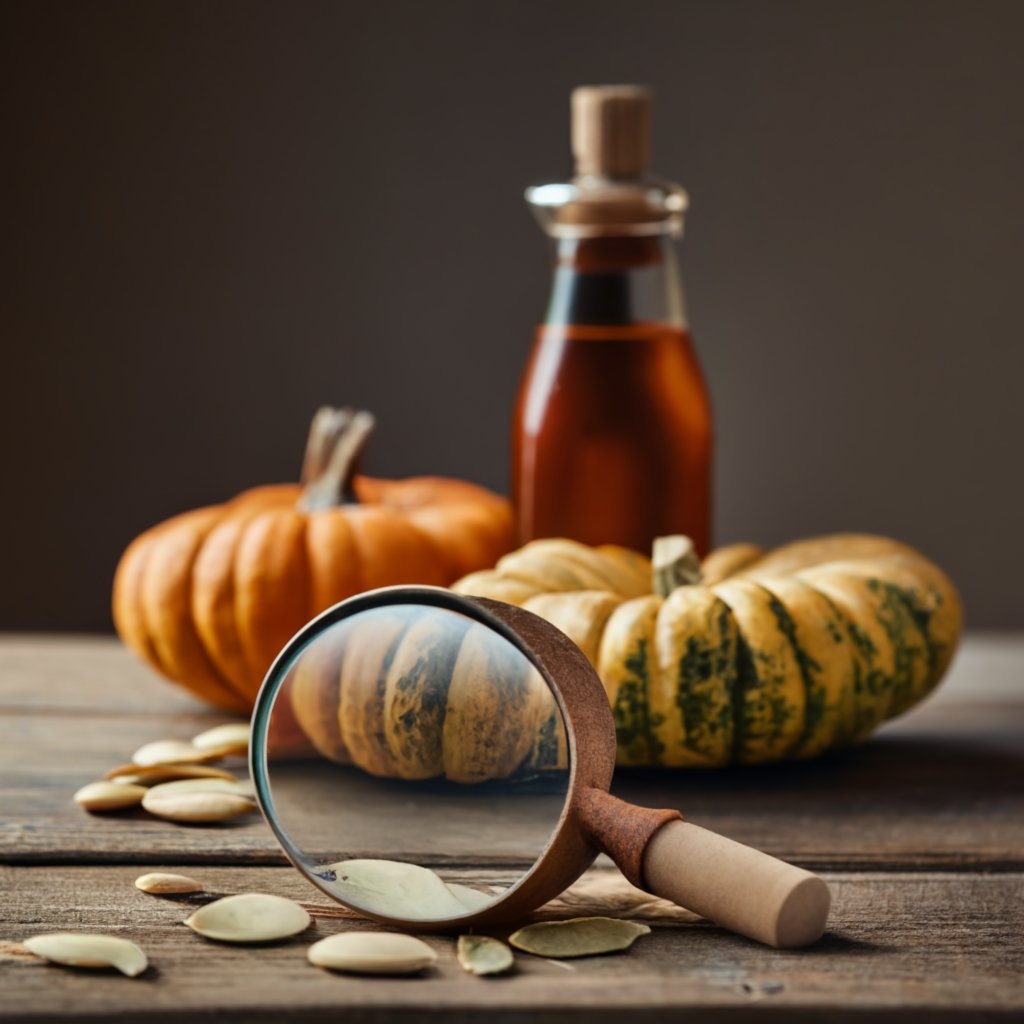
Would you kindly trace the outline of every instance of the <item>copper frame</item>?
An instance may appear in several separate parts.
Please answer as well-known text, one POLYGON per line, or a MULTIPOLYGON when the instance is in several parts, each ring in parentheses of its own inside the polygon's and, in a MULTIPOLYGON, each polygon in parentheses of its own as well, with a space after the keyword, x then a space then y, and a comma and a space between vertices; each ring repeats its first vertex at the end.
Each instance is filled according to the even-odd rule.
POLYGON ((262 684, 253 713, 250 770, 261 810, 289 860, 309 881, 339 903, 368 918, 411 931, 442 932, 518 920, 571 885, 601 851, 611 854, 633 884, 642 885, 642 853, 653 833, 665 823, 680 817, 678 811, 642 809, 627 805, 608 794, 615 763, 616 743, 613 717, 601 681, 581 651, 562 632, 542 618, 520 608, 492 600, 461 596, 443 588, 401 586, 378 589, 340 602, 311 621, 280 651, 262 684), (560 818, 549 840, 532 867, 490 906, 462 917, 437 920, 410 920, 377 914, 349 904, 322 885, 299 863, 298 852, 275 820, 267 782, 266 736, 273 704, 295 657, 326 629, 353 614, 392 604, 418 604, 458 612, 496 631, 529 659, 550 687, 565 722, 569 760, 569 783, 560 818))

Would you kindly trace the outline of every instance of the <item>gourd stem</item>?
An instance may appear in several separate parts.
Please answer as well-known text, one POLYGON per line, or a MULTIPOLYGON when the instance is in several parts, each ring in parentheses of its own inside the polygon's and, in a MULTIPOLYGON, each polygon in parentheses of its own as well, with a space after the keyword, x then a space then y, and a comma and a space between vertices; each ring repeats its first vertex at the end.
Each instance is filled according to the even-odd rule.
POLYGON ((300 510, 308 512, 358 502, 353 485, 360 458, 375 424, 375 419, 369 412, 347 408, 338 409, 325 406, 318 410, 312 422, 304 459, 301 480, 303 492, 299 502, 300 510))
POLYGON ((700 561, 691 538, 683 534, 655 538, 652 553, 652 588, 654 593, 666 599, 678 587, 700 583, 702 578, 700 561))

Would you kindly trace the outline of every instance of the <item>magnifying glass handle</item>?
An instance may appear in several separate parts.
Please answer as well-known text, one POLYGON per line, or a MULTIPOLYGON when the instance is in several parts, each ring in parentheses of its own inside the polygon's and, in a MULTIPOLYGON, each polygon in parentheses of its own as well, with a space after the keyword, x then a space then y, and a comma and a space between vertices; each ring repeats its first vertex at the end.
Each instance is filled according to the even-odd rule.
POLYGON ((728 929, 774 947, 785 948, 808 945, 822 937, 830 909, 830 891, 825 881, 812 873, 683 820, 673 820, 655 830, 643 852, 642 871, 647 890, 699 914, 728 929))

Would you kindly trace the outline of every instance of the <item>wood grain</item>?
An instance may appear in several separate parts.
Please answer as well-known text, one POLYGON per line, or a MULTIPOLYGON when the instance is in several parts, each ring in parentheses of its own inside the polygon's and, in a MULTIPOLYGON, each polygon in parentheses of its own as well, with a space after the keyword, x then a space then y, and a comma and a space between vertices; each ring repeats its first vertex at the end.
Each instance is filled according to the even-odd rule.
MULTIPOLYGON (((489 1021, 586 1019, 591 1022, 664 1019, 664 1014, 702 1008, 702 1019, 744 1020, 769 1013, 774 1019, 801 1020, 828 1012, 828 1020, 884 1020, 903 1013, 915 1021, 1007 1019, 1024 1006, 1020 933, 1024 924, 1022 875, 838 875, 830 878, 835 894, 833 926, 818 947, 802 952, 781 952, 752 944, 701 922, 654 921, 654 930, 627 954, 578 960, 566 966, 519 954, 512 976, 485 980, 466 975, 456 964, 451 937, 426 936, 441 958, 437 969, 419 978, 382 980, 327 974, 305 963, 305 949, 312 941, 336 931, 376 927, 337 913, 318 913, 316 895, 291 869, 207 867, 201 878, 217 891, 265 891, 313 902, 314 926, 293 942, 257 948, 238 948, 204 941, 180 924, 190 911, 189 901, 154 898, 133 889, 134 868, 126 867, 6 868, 0 874, 7 895, 2 938, 10 943, 50 929, 98 930, 130 937, 146 950, 153 966, 139 979, 54 967, 0 954, 1 1019, 43 1021, 73 1017, 80 1021, 118 1020, 182 1021, 215 1005, 225 1019, 319 1021, 344 1015, 344 1021, 410 1020, 489 1021)), ((576 912, 601 912, 601 898, 576 904, 576 912)))
MULTIPOLYGON (((681 809, 690 820, 814 870, 1024 869, 1024 686, 1013 692, 1024 660, 1024 645, 984 640, 968 643, 948 683, 929 703, 889 726, 863 748, 809 762, 710 772, 619 771, 612 791, 635 803, 681 809)), ((143 742, 170 736, 186 738, 227 716, 202 707, 156 678, 113 641, 98 639, 50 641, 30 638, 0 641, 0 786, 0 862, 17 863, 203 862, 281 864, 285 861, 269 830, 256 818, 214 828, 185 828, 156 820, 140 811, 124 817, 91 817, 70 802, 72 792, 122 761, 143 742)), ((522 863, 522 848, 510 830, 507 860, 522 863)))
MULTIPOLYGON (((743 940, 630 887, 613 868, 596 867, 564 896, 536 912, 540 918, 605 913, 651 922, 654 930, 628 953, 561 964, 521 955, 514 975, 483 980, 458 968, 451 937, 426 937, 440 954, 439 967, 419 979, 376 979, 327 974, 305 963, 306 945, 337 930, 374 928, 328 900, 284 862, 270 831, 259 819, 212 827, 181 827, 134 812, 125 816, 91 817, 70 802, 71 793, 151 739, 189 736, 225 718, 161 683, 112 641, 95 638, 7 638, 0 640, 0 862, 0 1021, 175 1022, 213 1015, 224 1021, 365 1022, 633 1022, 686 1018, 703 1021, 958 1022, 1023 1020, 1024 1012, 1024 637, 969 640, 948 683, 922 708, 888 726, 863 749, 802 764, 702 773, 619 772, 614 791, 644 804, 682 808, 689 818, 803 864, 826 870, 835 895, 831 927, 823 941, 808 951, 775 951, 743 940), (196 875, 215 893, 261 890, 289 896, 309 905, 315 921, 309 933, 283 945, 241 949, 203 941, 181 924, 195 901, 159 899, 133 889, 144 864, 196 875), (50 930, 101 930, 131 937, 145 947, 153 966, 138 979, 45 965, 24 954, 17 941, 50 930)), ((466 882, 509 882, 524 861, 512 828, 504 854, 463 870, 466 882)))

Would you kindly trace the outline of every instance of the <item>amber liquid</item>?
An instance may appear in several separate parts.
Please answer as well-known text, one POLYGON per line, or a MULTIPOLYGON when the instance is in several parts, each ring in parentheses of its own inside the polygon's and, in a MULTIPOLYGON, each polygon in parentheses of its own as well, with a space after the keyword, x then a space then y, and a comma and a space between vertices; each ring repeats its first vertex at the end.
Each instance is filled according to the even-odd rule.
POLYGON ((539 537, 568 537, 589 544, 616 543, 649 554, 654 537, 680 533, 690 535, 702 555, 710 544, 711 409, 703 378, 687 332, 669 322, 636 322, 631 319, 624 274, 641 263, 657 263, 657 253, 648 242, 642 253, 634 247, 640 243, 617 240, 615 248, 590 246, 574 250, 564 311, 567 322, 540 326, 522 384, 513 429, 513 494, 522 542, 539 537))

